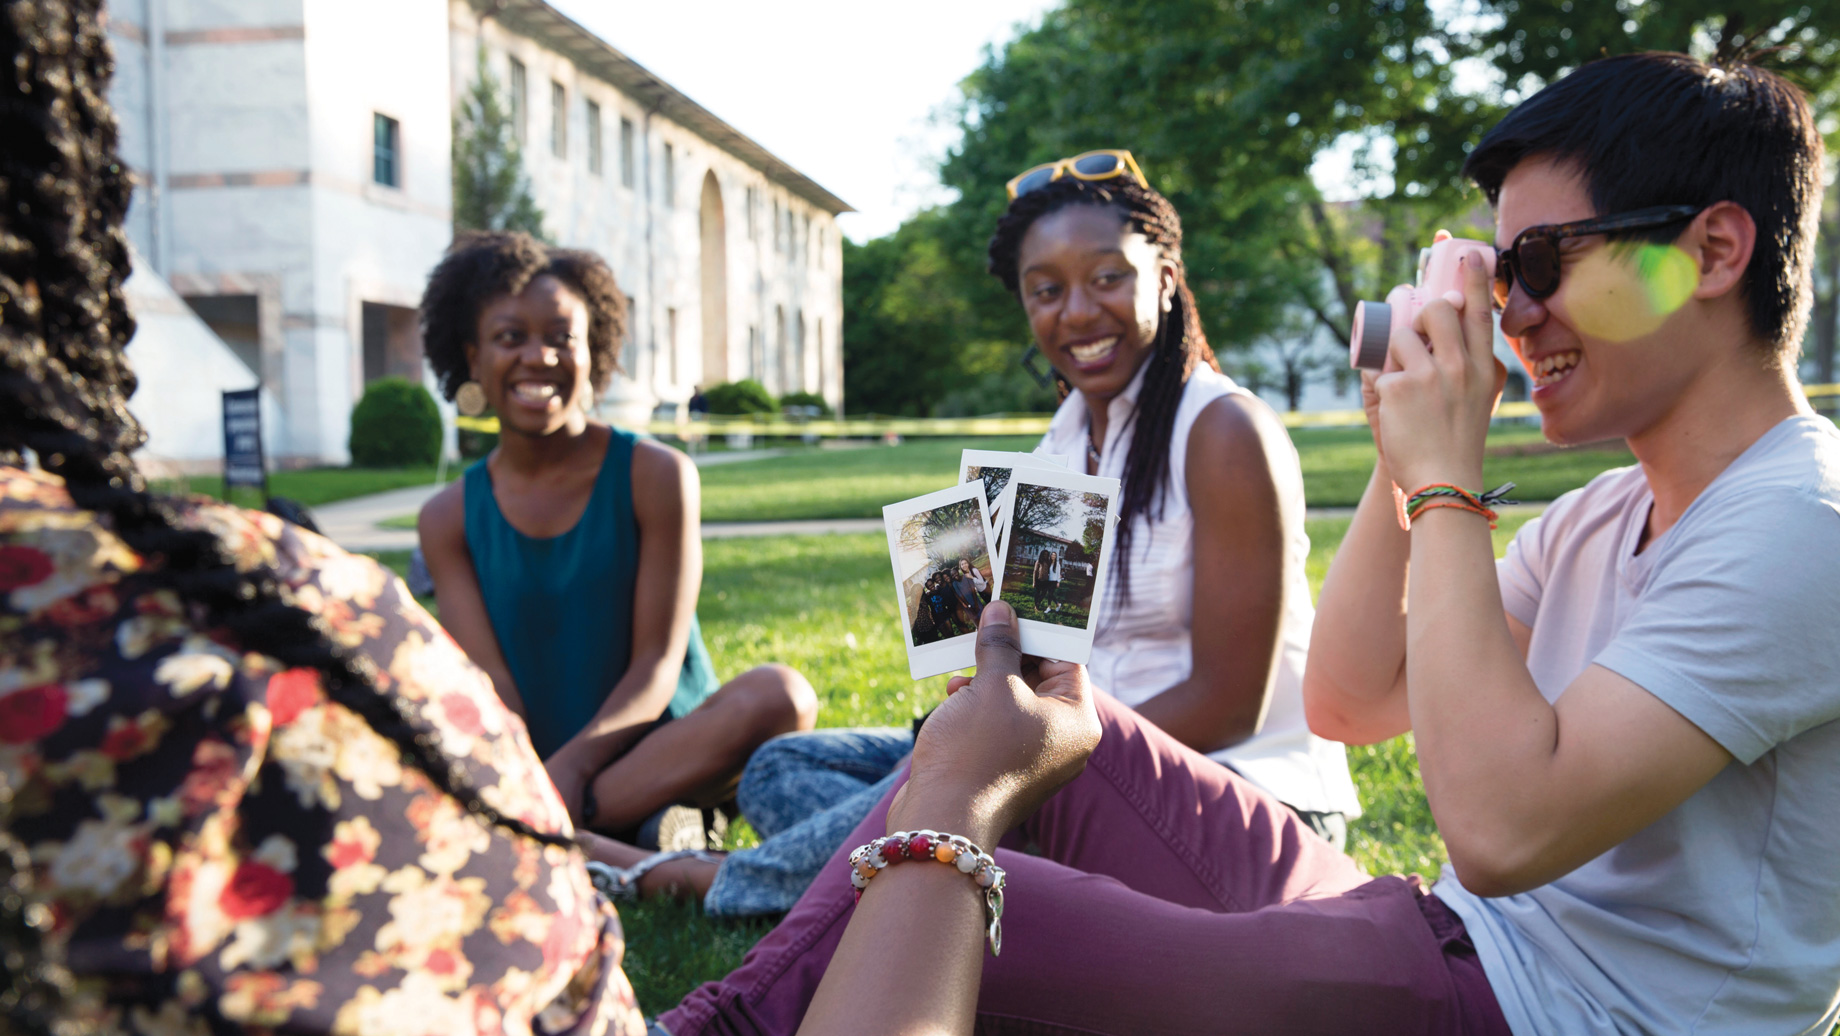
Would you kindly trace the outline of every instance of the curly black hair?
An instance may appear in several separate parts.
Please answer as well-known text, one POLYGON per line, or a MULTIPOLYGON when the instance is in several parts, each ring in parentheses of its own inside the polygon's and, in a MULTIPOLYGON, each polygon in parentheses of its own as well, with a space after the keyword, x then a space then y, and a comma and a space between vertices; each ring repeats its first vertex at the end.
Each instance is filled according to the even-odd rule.
MULTIPOLYGON (((1019 251, 1028 229, 1045 215, 1076 204, 1110 208, 1119 214, 1128 230, 1143 234, 1175 268, 1176 290, 1172 306, 1159 323, 1137 405, 1130 419, 1135 428, 1125 465, 1114 556, 1120 602, 1130 601, 1130 555, 1136 516, 1160 519, 1170 478, 1170 442, 1176 414, 1187 382, 1198 365, 1221 369, 1203 330, 1181 256, 1182 229, 1179 215, 1165 196, 1128 178, 1086 182, 1068 176, 1014 199, 1000 218, 988 248, 988 272, 1020 299, 1019 251)), ((1067 388, 1065 380, 1055 372, 1064 399, 1067 388)))
POLYGON ((580 296, 589 309, 590 384, 597 395, 605 391, 614 372, 619 371, 618 353, 627 329, 626 303, 611 269, 600 256, 590 251, 551 247, 522 232, 474 231, 459 234, 431 275, 420 306, 424 350, 445 398, 451 400, 471 376, 465 346, 476 341, 479 313, 489 301, 504 295, 519 295, 537 276, 555 276, 580 296))
MULTIPOLYGON (((62 478, 72 499, 150 563, 144 577, 179 594, 199 627, 223 632, 246 650, 320 672, 325 693, 398 747, 407 763, 481 819, 546 844, 572 845, 567 839, 505 815, 483 800, 461 764, 442 751, 438 733, 414 719, 414 706, 378 688, 369 659, 336 646, 317 617, 284 601, 280 579, 271 570, 240 571, 215 534, 188 526, 185 503, 151 495, 131 456, 146 436, 126 405, 137 384, 123 352, 135 328, 121 289, 130 267, 122 226, 132 182, 117 153, 117 127, 106 94, 114 64, 102 22, 102 0, 8 0, 0 9, 0 167, 0 463, 23 466, 30 454, 44 470, 62 478)), ((16 1031, 52 1033, 69 978, 43 943, 43 907, 34 900, 32 863, 9 832, 10 796, 0 795, 0 1019, 16 1031)))

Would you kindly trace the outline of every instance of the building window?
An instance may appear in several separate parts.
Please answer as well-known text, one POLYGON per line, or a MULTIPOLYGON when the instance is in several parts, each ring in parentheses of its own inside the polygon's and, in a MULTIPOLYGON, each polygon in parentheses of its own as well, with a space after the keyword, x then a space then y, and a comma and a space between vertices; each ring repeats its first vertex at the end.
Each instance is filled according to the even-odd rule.
POLYGON ((566 88, 561 84, 552 80, 551 101, 551 139, 552 153, 559 158, 567 158, 567 133, 568 113, 566 88))
POLYGON ((620 134, 621 185, 629 189, 635 187, 635 127, 630 119, 622 118, 620 134))
POLYGON ((803 392, 806 388, 806 322, 801 310, 795 314, 793 329, 794 333, 793 358, 793 390, 803 392))
POLYGON ((527 82, 526 69, 523 63, 515 58, 511 58, 509 69, 511 114, 515 136, 520 144, 527 143, 528 137, 527 112, 527 82))
POLYGON ((775 253, 783 250, 783 239, 781 233, 781 219, 779 203, 776 198, 772 203, 771 215, 773 236, 773 245, 775 253))
POLYGON ((664 205, 668 208, 675 207, 675 157, 673 145, 667 142, 663 147, 663 161, 662 165, 664 205))
POLYGON ((667 316, 668 382, 674 386, 679 384, 678 349, 678 312, 676 308, 667 308, 667 316))
POLYGON ((637 381, 637 373, 635 368, 636 354, 635 346, 637 338, 636 300, 632 295, 624 295, 626 319, 625 324, 625 334, 619 356, 619 366, 627 378, 637 381))
POLYGON ((825 229, 821 223, 816 229, 816 243, 813 256, 813 265, 823 269, 827 242, 825 229))
POLYGON ((757 239, 757 212, 758 200, 756 187, 751 186, 745 187, 744 198, 745 222, 747 238, 751 240, 757 239))
POLYGON ((588 155, 587 160, 589 172, 599 176, 602 172, 601 108, 595 101, 587 101, 586 106, 588 155))
POLYGON ((397 119, 378 113, 373 116, 374 141, 373 178, 376 183, 392 187, 400 187, 400 125, 397 119))

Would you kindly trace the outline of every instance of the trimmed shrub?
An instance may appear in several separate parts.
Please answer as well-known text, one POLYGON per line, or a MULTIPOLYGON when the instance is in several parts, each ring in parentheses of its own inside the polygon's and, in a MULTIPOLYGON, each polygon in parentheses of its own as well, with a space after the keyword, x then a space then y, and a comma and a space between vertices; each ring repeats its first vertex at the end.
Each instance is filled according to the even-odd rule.
POLYGON ((753 379, 744 379, 740 381, 715 385, 706 391, 710 413, 720 415, 771 415, 777 411, 777 406, 773 397, 760 382, 753 379))
POLYGON ((386 468, 436 464, 439 459, 443 434, 442 422, 435 400, 422 384, 396 376, 371 381, 352 413, 349 445, 353 466, 386 468))
POLYGON ((781 410, 794 407, 817 407, 817 416, 825 418, 833 417, 834 413, 828 403, 823 396, 814 392, 801 391, 786 394, 779 399, 781 410))

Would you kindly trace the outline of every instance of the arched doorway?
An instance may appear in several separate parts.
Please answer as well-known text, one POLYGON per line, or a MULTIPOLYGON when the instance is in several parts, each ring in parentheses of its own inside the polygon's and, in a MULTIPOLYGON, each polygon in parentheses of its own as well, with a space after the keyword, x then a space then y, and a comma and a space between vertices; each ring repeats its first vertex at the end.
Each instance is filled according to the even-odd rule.
POLYGON ((700 240, 700 281, 703 372, 701 382, 705 388, 729 380, 728 363, 726 230, 724 208, 719 185, 712 170, 704 176, 699 214, 700 240))

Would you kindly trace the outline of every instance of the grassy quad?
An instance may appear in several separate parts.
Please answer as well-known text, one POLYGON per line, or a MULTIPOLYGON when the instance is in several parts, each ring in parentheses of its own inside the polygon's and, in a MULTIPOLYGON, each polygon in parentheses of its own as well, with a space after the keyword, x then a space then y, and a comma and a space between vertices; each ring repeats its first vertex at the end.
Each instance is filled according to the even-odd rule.
MULTIPOLYGON (((866 534, 706 541, 704 582, 698 613, 719 673, 726 677, 763 662, 783 661, 805 672, 821 695, 820 726, 905 726, 943 699, 946 676, 915 683, 908 675, 895 594, 891 585, 885 536, 866 534)), ((696 907, 667 903, 646 903, 621 909, 628 938, 627 969, 647 1013, 668 1009, 699 983, 726 974, 771 926, 762 922, 736 923, 705 918, 696 907)), ((1350 853, 1372 873, 1416 872, 1434 877, 1446 854, 1426 806, 1410 735, 1378 745, 1349 748, 1349 758, 1366 813, 1350 825, 1350 853)), ((1349 523, 1340 517, 1311 520, 1308 573, 1315 592, 1349 523)), ((1498 551, 1528 515, 1505 519, 1495 537, 1498 551)), ((731 834, 731 845, 752 844, 753 834, 741 823, 731 834)), ((406 568, 406 553, 381 556, 400 572, 406 568)))
MULTIPOLYGON (((896 596, 890 583, 885 536, 878 534, 706 540, 704 582, 698 610, 707 643, 724 677, 769 660, 789 663, 808 675, 822 698, 821 726, 906 726, 943 698, 946 676, 916 683, 908 677, 896 596)), ((952 484, 961 448, 1031 449, 1032 437, 1009 440, 928 440, 842 451, 812 451, 703 470, 704 521, 879 516, 882 505, 952 484)), ((771 926, 764 922, 735 923, 705 918, 696 906, 647 902, 621 910, 628 937, 627 969, 647 1013, 668 1009, 699 983, 726 974, 771 926)), ((1425 801, 1411 736, 1376 745, 1349 747, 1348 756, 1366 812, 1350 825, 1349 852, 1369 872, 1436 874, 1446 855, 1425 801)), ((1622 449, 1544 451, 1535 428, 1503 425, 1493 430, 1486 472, 1489 483, 1513 479, 1523 500, 1549 500, 1608 467, 1632 462, 1622 449)), ((1295 430, 1312 506, 1349 506, 1357 501, 1373 464, 1373 445, 1365 428, 1295 430)), ((1312 546, 1306 570, 1315 593, 1348 526, 1347 517, 1324 517, 1307 523, 1312 546)), ((1530 513, 1506 516, 1494 538, 1498 553, 1530 513)), ((753 834, 744 822, 731 831, 731 846, 752 844, 753 834)), ((399 571, 406 569, 407 554, 381 557, 399 571)))

